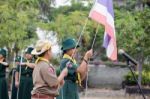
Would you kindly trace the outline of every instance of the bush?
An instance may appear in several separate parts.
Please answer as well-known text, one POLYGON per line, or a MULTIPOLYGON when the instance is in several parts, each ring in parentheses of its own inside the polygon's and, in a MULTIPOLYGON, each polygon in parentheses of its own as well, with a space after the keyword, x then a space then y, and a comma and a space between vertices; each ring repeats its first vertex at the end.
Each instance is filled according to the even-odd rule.
MULTIPOLYGON (((144 70, 142 72, 142 80, 141 84, 143 85, 150 86, 150 71, 144 70)), ((125 84, 130 86, 134 85, 138 85, 137 84, 132 75, 130 71, 126 76, 125 74, 125 84)), ((135 75, 138 80, 138 72, 134 72, 135 75)))

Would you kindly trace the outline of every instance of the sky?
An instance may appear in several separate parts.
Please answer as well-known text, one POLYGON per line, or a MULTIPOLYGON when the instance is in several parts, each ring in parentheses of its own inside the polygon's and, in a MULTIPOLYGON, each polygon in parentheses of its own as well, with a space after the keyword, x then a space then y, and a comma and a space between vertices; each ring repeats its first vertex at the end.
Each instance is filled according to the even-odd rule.
POLYGON ((39 39, 40 40, 49 40, 52 45, 52 53, 55 55, 59 54, 61 50, 60 51, 60 46, 58 44, 56 35, 53 35, 53 33, 51 30, 50 32, 43 30, 39 28, 38 27, 36 32, 39 39))
POLYGON ((72 3, 68 2, 71 0, 55 0, 56 2, 56 7, 67 5, 70 5, 72 3))

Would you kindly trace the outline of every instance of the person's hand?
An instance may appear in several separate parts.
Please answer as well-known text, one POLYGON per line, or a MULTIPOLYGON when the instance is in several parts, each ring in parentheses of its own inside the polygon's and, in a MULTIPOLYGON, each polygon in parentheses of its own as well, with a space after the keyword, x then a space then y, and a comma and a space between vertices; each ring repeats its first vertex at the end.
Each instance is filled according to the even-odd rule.
POLYGON ((85 60, 87 60, 93 56, 93 49, 91 49, 87 51, 84 57, 85 60))
POLYGON ((19 86, 19 81, 15 81, 15 85, 17 89, 19 86))
POLYGON ((60 83, 60 86, 63 86, 65 82, 63 79, 60 83))
POLYGON ((24 62, 23 62, 19 64, 22 66, 26 66, 28 64, 24 62))
POLYGON ((64 68, 61 73, 65 76, 67 76, 68 72, 68 68, 64 68))

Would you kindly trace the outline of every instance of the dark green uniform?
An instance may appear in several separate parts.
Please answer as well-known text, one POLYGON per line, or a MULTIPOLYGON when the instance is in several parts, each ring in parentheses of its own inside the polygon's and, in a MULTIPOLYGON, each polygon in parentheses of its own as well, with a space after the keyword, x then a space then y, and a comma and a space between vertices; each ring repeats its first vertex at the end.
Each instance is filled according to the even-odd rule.
POLYGON ((76 70, 78 66, 79 65, 75 64, 70 60, 66 58, 63 58, 60 65, 60 71, 61 71, 66 67, 68 67, 68 74, 66 78, 65 76, 65 82, 64 86, 60 89, 59 96, 58 95, 57 99, 79 99, 78 90, 78 84, 76 83, 77 79, 77 75, 76 70))
POLYGON ((0 63, 0 99, 8 99, 8 93, 7 82, 5 76, 6 72, 5 69, 6 71, 6 66, 4 66, 4 65, 0 63))
POLYGON ((10 73, 11 77, 12 75, 12 86, 11 95, 11 99, 18 99, 16 98, 17 96, 17 89, 15 85, 15 76, 16 68, 15 69, 14 67, 10 73))
MULTIPOLYGON (((33 68, 32 68, 25 66, 21 66, 21 75, 19 87, 18 92, 19 92, 18 95, 18 99, 31 99, 31 90, 33 89, 33 85, 32 76, 33 68)), ((17 71, 20 72, 20 65, 17 66, 17 71)), ((30 63, 34 63, 34 60, 31 60, 30 63)), ((25 62, 27 62, 27 60, 22 61, 25 62)))

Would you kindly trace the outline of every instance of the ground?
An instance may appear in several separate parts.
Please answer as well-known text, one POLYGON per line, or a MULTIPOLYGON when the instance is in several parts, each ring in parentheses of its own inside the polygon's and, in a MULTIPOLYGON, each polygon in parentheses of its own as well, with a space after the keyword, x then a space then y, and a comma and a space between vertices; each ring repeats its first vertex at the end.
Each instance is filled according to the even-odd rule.
MULTIPOLYGON (((142 99, 144 98, 140 95, 130 95, 126 94, 124 90, 117 90, 103 89, 88 89, 86 95, 85 93, 81 93, 80 95, 80 99, 142 99)), ((146 99, 150 99, 150 97, 146 96, 146 99)))
MULTIPOLYGON (((90 88, 90 90, 89 88, 85 94, 85 92, 81 92, 80 95, 80 99, 142 99, 144 98, 140 95, 130 95, 125 93, 125 90, 118 90, 104 89, 90 88)), ((145 97, 147 98, 145 99, 150 99, 150 95, 145 97)))

